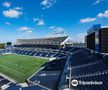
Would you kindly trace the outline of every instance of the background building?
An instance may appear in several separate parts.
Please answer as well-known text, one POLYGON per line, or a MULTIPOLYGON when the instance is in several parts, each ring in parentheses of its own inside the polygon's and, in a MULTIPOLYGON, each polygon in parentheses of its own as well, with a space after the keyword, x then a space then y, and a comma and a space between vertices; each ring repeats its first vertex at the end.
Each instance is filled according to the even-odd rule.
POLYGON ((0 43, 0 49, 4 49, 6 44, 4 43, 0 43))
POLYGON ((94 25, 87 31, 86 42, 87 48, 88 48, 104 53, 108 53, 108 27, 101 27, 101 26, 99 23, 98 25, 94 25))

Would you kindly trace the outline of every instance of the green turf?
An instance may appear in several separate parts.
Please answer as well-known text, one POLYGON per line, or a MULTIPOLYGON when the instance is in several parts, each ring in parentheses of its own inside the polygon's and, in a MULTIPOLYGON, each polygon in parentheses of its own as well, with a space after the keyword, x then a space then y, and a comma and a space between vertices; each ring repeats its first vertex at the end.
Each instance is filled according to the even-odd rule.
POLYGON ((18 82, 23 83, 21 82, 25 82, 25 80, 33 74, 38 70, 39 70, 39 69, 44 63, 48 61, 48 59, 42 59, 29 56, 25 56, 12 54, 10 55, 0 55, 0 72, 8 76, 13 79, 14 79, 18 82))

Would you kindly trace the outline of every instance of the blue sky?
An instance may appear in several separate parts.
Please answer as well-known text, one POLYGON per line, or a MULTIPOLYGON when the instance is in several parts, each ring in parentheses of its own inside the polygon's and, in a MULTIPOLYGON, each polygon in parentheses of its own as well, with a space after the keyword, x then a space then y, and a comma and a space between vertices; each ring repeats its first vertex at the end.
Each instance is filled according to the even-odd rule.
POLYGON ((0 42, 14 41, 18 38, 40 38, 45 37, 52 36, 56 35, 53 33, 56 33, 59 37, 60 33, 64 34, 64 32, 71 37, 73 41, 84 42, 84 36, 86 35, 87 29, 91 27, 94 24, 102 24, 102 26, 108 26, 108 0, 0 0, 0 42))

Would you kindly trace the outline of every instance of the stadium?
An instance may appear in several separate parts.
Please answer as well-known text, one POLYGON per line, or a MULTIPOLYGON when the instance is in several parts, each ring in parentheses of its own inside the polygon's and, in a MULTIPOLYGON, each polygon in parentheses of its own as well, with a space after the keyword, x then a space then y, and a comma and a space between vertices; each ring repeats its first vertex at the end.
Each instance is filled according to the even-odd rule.
POLYGON ((65 44, 68 40, 70 36, 64 36, 60 37, 43 38, 35 39, 17 39, 15 45, 13 46, 9 45, 5 46, 5 49, 1 49, 0 52, 0 86, 2 90, 72 90, 94 90, 95 88, 107 90, 108 85, 108 79, 107 81, 108 75, 108 55, 102 54, 98 52, 91 50, 87 48, 73 47, 69 47, 65 46, 65 44), (77 81, 93 81, 93 82, 98 81, 102 81, 102 85, 84 85, 80 83, 78 86, 77 81), (73 85, 77 85, 77 86, 76 87, 73 85), (78 80, 76 81, 72 81, 74 80, 78 80))
POLYGON ((66 0, 8 0, 0 0, 0 90, 108 90, 108 0, 66 0))

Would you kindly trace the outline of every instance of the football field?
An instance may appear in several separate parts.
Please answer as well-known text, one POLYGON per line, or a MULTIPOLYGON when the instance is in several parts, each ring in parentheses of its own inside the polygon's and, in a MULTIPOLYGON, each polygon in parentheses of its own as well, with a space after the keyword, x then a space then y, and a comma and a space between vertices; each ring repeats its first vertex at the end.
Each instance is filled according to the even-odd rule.
POLYGON ((38 58, 30 56, 19 55, 15 54, 8 54, 6 55, 0 55, 0 73, 2 73, 15 80, 16 80, 16 81, 21 83, 27 81, 25 80, 33 74, 40 69, 40 68, 44 63, 48 62, 48 59, 38 58))

